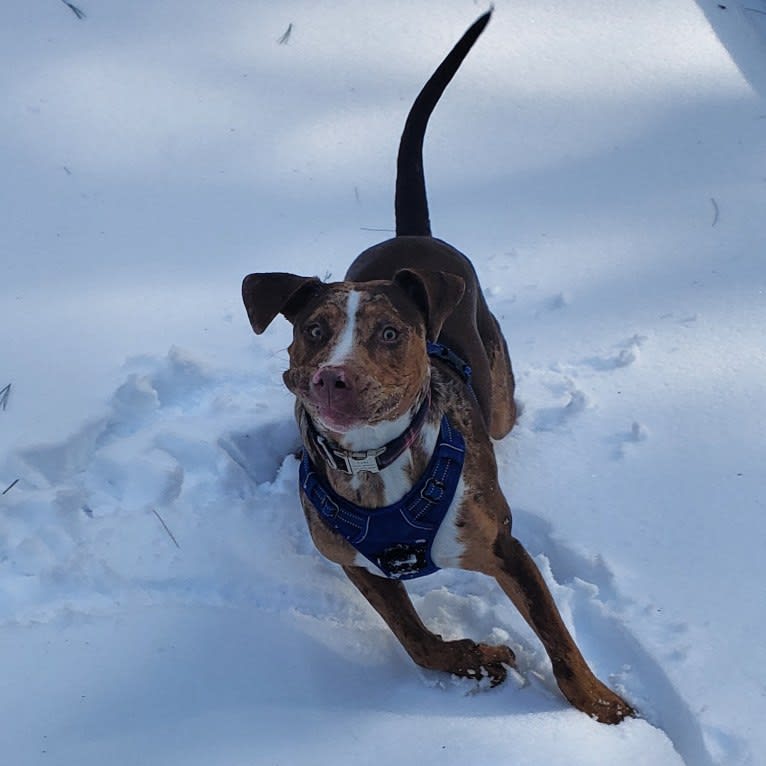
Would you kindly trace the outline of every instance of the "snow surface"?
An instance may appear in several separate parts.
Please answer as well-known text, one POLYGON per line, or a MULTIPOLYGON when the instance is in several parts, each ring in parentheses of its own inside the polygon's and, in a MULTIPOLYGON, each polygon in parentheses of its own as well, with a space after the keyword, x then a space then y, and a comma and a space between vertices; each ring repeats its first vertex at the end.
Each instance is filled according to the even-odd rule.
POLYGON ((497 452, 518 535, 537 558, 579 643, 599 675, 624 693, 643 715, 617 727, 601 726, 569 707, 558 694, 542 648, 492 581, 450 570, 411 584, 412 595, 428 624, 446 636, 511 642, 521 673, 496 690, 417 669, 342 574, 312 549, 297 502, 291 399, 281 384, 290 329, 283 320, 255 339, 239 301, 239 281, 248 271, 281 269, 339 279, 355 253, 386 236, 392 225, 394 156, 405 113, 426 76, 483 7, 470 1, 329 3, 184 0, 76 1, 84 20, 56 0, 6 3, 0 34, 0 210, 0 391, 0 478, 0 684, 0 755, 6 764, 380 764, 752 764, 766 763, 766 611, 764 607, 764 450, 766 170, 766 2, 497 1, 495 17, 435 112, 425 147, 434 232, 470 254, 510 344, 524 414, 497 452))

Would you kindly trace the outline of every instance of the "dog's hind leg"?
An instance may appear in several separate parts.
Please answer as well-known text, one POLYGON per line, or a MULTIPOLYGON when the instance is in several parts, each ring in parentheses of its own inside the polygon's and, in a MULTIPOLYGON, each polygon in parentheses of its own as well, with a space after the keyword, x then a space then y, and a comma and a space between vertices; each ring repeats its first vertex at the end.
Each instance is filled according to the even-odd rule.
POLYGON ((476 643, 468 639, 446 641, 440 636, 429 631, 418 616, 404 586, 401 582, 376 576, 363 568, 354 566, 343 566, 344 570, 350 579, 385 621, 415 663, 425 668, 448 672, 462 677, 478 678, 489 677, 493 686, 502 682, 506 676, 506 666, 515 666, 515 657, 511 649, 505 646, 492 646, 476 643))
POLYGON ((543 643, 551 661, 556 680, 562 692, 572 705, 603 723, 618 723, 625 718, 636 714, 632 707, 602 683, 591 671, 562 620, 551 594, 536 565, 518 540, 512 537, 509 530, 501 533, 496 542, 494 553, 500 570, 493 573, 502 588, 543 643))

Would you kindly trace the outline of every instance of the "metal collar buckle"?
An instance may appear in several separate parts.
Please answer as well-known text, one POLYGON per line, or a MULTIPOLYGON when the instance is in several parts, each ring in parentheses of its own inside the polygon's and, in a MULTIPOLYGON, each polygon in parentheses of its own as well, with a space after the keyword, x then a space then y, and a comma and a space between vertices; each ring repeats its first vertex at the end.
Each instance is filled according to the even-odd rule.
POLYGON ((380 448, 364 451, 355 452, 331 449, 323 436, 316 434, 316 441, 328 463, 333 468, 349 475, 356 475, 362 472, 380 473, 381 469, 376 458, 386 450, 385 446, 380 448))

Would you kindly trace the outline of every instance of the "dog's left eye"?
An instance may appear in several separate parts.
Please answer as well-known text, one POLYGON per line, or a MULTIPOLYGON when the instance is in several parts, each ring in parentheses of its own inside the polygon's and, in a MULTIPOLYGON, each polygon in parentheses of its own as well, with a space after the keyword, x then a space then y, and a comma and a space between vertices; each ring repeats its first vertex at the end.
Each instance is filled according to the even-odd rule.
POLYGON ((316 341, 321 341, 324 337, 324 333, 323 329, 321 325, 317 323, 312 323, 305 328, 304 332, 311 340, 316 341))
POLYGON ((399 336, 399 332, 393 326, 387 326, 381 331, 380 336, 383 341, 389 343, 393 342, 397 340, 399 336))

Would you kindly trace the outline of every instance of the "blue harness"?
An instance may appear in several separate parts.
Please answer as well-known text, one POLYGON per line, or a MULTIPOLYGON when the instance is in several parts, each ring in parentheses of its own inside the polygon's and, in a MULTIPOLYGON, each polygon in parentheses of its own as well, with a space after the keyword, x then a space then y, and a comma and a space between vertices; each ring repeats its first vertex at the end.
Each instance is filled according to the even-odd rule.
MULTIPOLYGON (((362 508, 339 496, 318 474, 305 448, 299 470, 301 489, 316 509, 325 524, 339 534, 390 579, 412 579, 433 573, 439 569, 432 559, 431 550, 436 535, 454 498, 462 471, 465 453, 464 437, 443 416, 435 450, 424 473, 412 488, 398 501, 388 506, 372 509, 362 508)), ((428 342, 428 356, 442 360, 460 376, 472 394, 471 369, 459 356, 441 344, 428 342)))
POLYGON ((301 489, 314 506, 325 523, 344 538, 388 577, 394 579, 410 579, 430 574, 438 570, 431 556, 433 542, 454 497, 461 475, 465 452, 463 436, 443 416, 437 444, 426 470, 416 484, 398 501, 388 506, 372 509, 362 508, 341 497, 320 478, 305 449, 299 471, 301 489))

